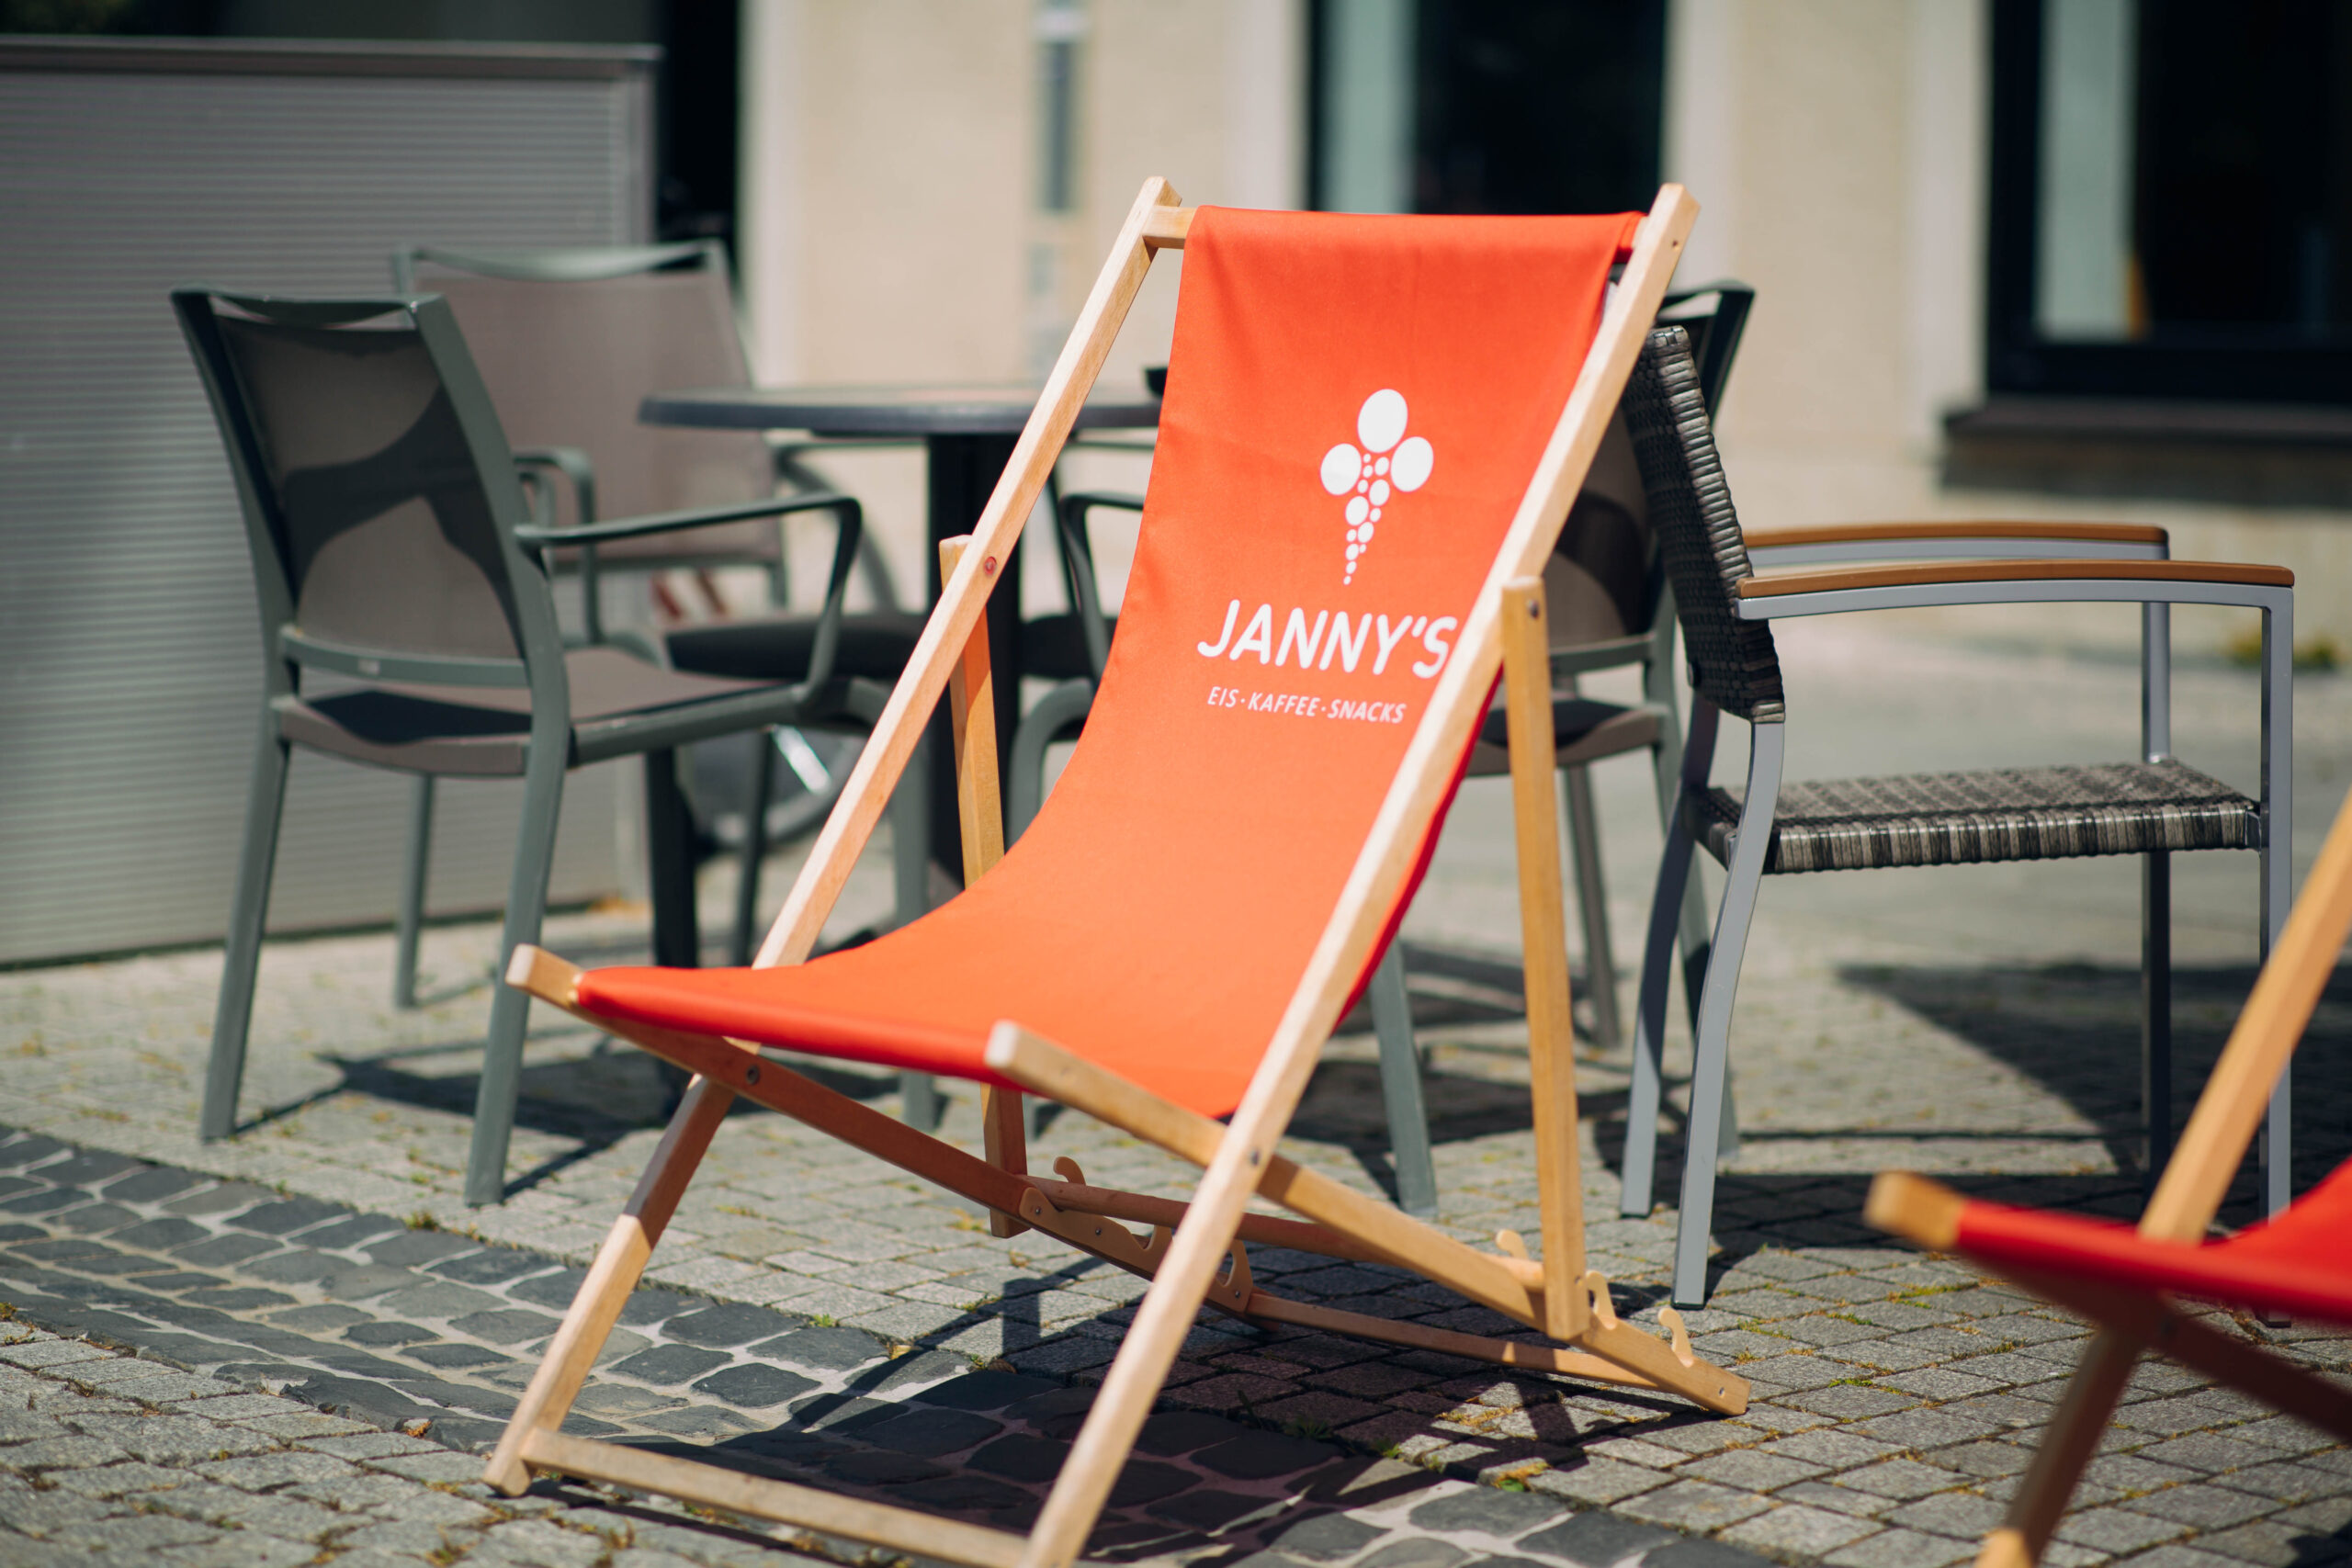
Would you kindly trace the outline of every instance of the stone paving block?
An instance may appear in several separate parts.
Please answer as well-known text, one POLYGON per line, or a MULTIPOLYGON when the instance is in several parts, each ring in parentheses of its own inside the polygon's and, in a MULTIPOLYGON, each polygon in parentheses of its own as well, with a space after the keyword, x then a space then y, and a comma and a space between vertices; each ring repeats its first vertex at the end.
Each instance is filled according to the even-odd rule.
POLYGON ((266 1416, 242 1421, 239 1425, 281 1441, 287 1441, 341 1435, 367 1429, 365 1424, 320 1412, 287 1416, 266 1416))
MULTIPOLYGON (((404 1352, 409 1359, 437 1370, 492 1369, 515 1365, 514 1359, 481 1347, 462 1344, 421 1345, 404 1352)), ((628 1343, 618 1348, 616 1354, 631 1354, 643 1347, 641 1343, 628 1343)), ((627 1331, 616 1331, 613 1339, 617 1342, 627 1331)), ((615 1353, 616 1348, 608 1342, 607 1353, 615 1353)), ((606 1357, 599 1355, 600 1364, 606 1357)))
POLYGON ((99 1439, 147 1462, 162 1465, 181 1465, 264 1450, 274 1446, 270 1438, 243 1429, 182 1416, 128 1416, 101 1414, 71 1416, 68 1421, 89 1438, 99 1439))
POLYGON ((316 1249, 356 1250, 376 1238, 404 1233, 406 1228, 401 1221, 384 1214, 354 1214, 339 1223, 322 1227, 303 1235, 302 1245, 316 1249))
POLYGON ((1004 1431, 1004 1424, 972 1412, 926 1409, 915 1409, 860 1429, 859 1440, 875 1446, 921 1457, 941 1457, 977 1446, 1004 1431))
POLYGON ((1700 1458, 1682 1468, 1680 1474, 1765 1494, 1823 1473, 1825 1467, 1786 1456, 1770 1454, 1755 1450, 1743 1450, 1700 1458))
POLYGON ((402 1318, 433 1318, 448 1319, 477 1313, 495 1312, 509 1304, 499 1296, 469 1287, 447 1283, 416 1284, 392 1292, 374 1303, 378 1310, 402 1318))
POLYGON ((199 1479, 193 1472, 183 1468, 158 1466, 136 1460, 88 1468, 54 1470, 46 1477, 51 1484, 83 1495, 101 1499, 112 1499, 193 1483, 199 1479))
POLYGON ((347 1260, 303 1247, 258 1258, 243 1265, 240 1272, 246 1278, 276 1284, 317 1282, 334 1273, 353 1268, 347 1260))
POLYGON ((1358 1568, 1454 1568, 1469 1557, 1467 1551, 1444 1541, 1424 1537, 1408 1537, 1385 1544, 1365 1555, 1358 1568))
POLYGON ((2218 1529, 2243 1523, 2271 1511, 2271 1503, 2220 1483, 2197 1483, 2168 1487, 2130 1499, 2120 1506, 2132 1511, 2144 1513, 2200 1529, 2218 1529))
POLYGON ((1670 1531, 1598 1511, 1577 1514, 1559 1523, 1528 1536, 1517 1542, 1518 1551, 1560 1558, 1581 1568, 1612 1568, 1682 1538, 1670 1531))
POLYGON ((458 1236, 427 1230, 404 1229, 379 1241, 371 1242, 361 1248, 375 1263, 411 1269, 423 1267, 454 1253, 469 1249, 475 1245, 458 1236))
POLYGON ((1701 1481, 1678 1479, 1660 1488, 1637 1495, 1618 1505, 1618 1510, 1630 1517, 1694 1532, 1710 1532, 1726 1528, 1772 1506, 1767 1500, 1744 1492, 1701 1481))
POLYGON ((68 1145, 36 1134, 19 1132, 6 1144, 0 1144, 0 1168, 16 1170, 33 1167, 67 1152, 68 1145))
POLYGON ((708 1348, 737 1348, 787 1334, 805 1325, 789 1316, 763 1308, 735 1303, 718 1303, 670 1318, 663 1328, 665 1338, 708 1348))
POLYGON ((1918 1397, 1875 1384, 1841 1383, 1811 1390, 1787 1398, 1784 1403, 1798 1409, 1847 1423, 1889 1415, 1917 1406, 1918 1397))
POLYGON ((2343 1478, 2311 1464, 2283 1461, 2228 1472, 2214 1478, 2217 1484, 2289 1504, 2346 1489, 2343 1478))
POLYGON ((40 1180, 55 1187, 96 1187, 114 1178, 142 1168, 142 1162, 131 1157, 111 1153, 74 1150, 68 1158, 45 1165, 38 1172, 40 1180))
POLYGON ((1512 1492, 1469 1485, 1415 1506, 1406 1517, 1414 1529, 1442 1534, 1477 1533, 1513 1541, 1559 1518, 1565 1508, 1555 1497, 1536 1492, 1512 1492))
POLYGON ((203 1240, 211 1234, 204 1227, 182 1217, 164 1216, 143 1221, 115 1233, 113 1239, 122 1247, 154 1252, 167 1251, 203 1240))
POLYGON ((1939 1447, 1988 1436, 2001 1428, 2001 1422, 1963 1413, 1960 1407, 1943 1409, 1905 1411, 1857 1423, 1853 1429, 1861 1435, 1894 1442, 1911 1449, 1939 1447))
POLYGON ((160 1404, 220 1393, 232 1386, 208 1378, 170 1371, 157 1367, 140 1376, 107 1385, 110 1392, 119 1396, 149 1404, 160 1404))
POLYGON ((554 1261, 541 1253, 503 1247, 487 1247, 460 1255, 446 1257, 426 1266, 425 1272, 463 1285, 492 1286, 548 1271, 554 1261))
MULTIPOLYGON (((695 1382, 694 1388, 730 1404, 757 1408, 783 1404, 819 1387, 815 1381, 779 1368, 757 1364, 737 1364, 695 1382)), ((647 1380, 666 1382, 684 1380, 650 1379, 647 1380)))
POLYGON ((254 1206, 222 1222, 231 1228, 277 1236, 292 1235, 332 1219, 345 1218, 347 1213, 337 1205, 309 1198, 295 1198, 254 1206))
POLYGON ((1935 1533, 1980 1539, 2000 1524, 2006 1509, 2000 1502, 1990 1497, 1960 1491, 1945 1491, 1906 1504, 1883 1517, 1892 1524, 1935 1533))
POLYGON ((2139 1450, 2142 1458, 2203 1474, 2215 1474, 2262 1465, 2275 1459, 2274 1451, 2222 1434, 2199 1432, 2158 1443, 2139 1450))
POLYGON ((1788 1504, 1734 1525, 1721 1537, 1725 1541, 1782 1557, 1816 1557, 1876 1532, 1882 1528, 1872 1521, 1798 1504, 1788 1504))
POLYGON ((846 1371, 883 1358, 886 1352, 878 1342, 860 1330, 838 1327, 810 1327, 796 1331, 752 1347, 747 1353, 763 1359, 775 1359, 820 1371, 846 1371))
POLYGON ((76 1362, 105 1359, 108 1352, 77 1340, 59 1338, 49 1338, 0 1347, 0 1361, 24 1368, 52 1368, 76 1362))
POLYGON ((1826 1481, 1798 1483, 1776 1495, 1780 1501, 1823 1508, 1861 1518, 1875 1518, 1900 1506, 1900 1500, 1854 1490, 1826 1481))
POLYGON ((1825 1560, 1835 1568, 1935 1568, 1973 1558, 1978 1542, 1905 1529, 1887 1529, 1831 1551, 1825 1560))
POLYGON ((1353 1555, 1384 1533, 1380 1528, 1339 1513, 1314 1516, 1272 1532, 1271 1544, 1290 1558, 1321 1562, 1337 1561, 1353 1555))
POLYGON ((1200 1450, 1192 1455, 1194 1463, 1218 1474, 1242 1480, 1264 1479, 1294 1472, 1340 1458, 1340 1450, 1329 1444, 1277 1432, 1250 1431, 1200 1450))
POLYGON ((987 1445, 975 1453, 967 1463, 974 1470, 1022 1482, 1048 1482, 1058 1473, 1069 1454, 1069 1444, 1023 1434, 1012 1434, 987 1445))
POLYGON ((165 1212, 187 1214, 217 1214, 251 1207, 257 1202, 272 1199, 277 1196, 267 1189, 239 1181, 225 1181, 217 1185, 201 1188, 167 1201, 163 1206, 165 1212))
POLYGON ((451 1320, 450 1326, 455 1331, 498 1345, 517 1345, 546 1337, 560 1325, 560 1320, 539 1313, 518 1308, 504 1309, 471 1314, 451 1320))
POLYGON ((215 1420, 244 1421, 259 1417, 311 1413, 298 1403, 269 1395, 246 1393, 225 1393, 186 1403, 181 1413, 215 1420))
POLYGON ((338 1301, 362 1301, 385 1295, 389 1292, 400 1291, 404 1294, 415 1289, 421 1277, 411 1270, 372 1264, 346 1266, 322 1279, 318 1288, 325 1294, 338 1301))
POLYGON ((1963 1484, 1969 1477, 1958 1472, 1902 1457, 1844 1472, 1837 1478, 1839 1485, 1904 1501, 1917 1498, 1963 1484))

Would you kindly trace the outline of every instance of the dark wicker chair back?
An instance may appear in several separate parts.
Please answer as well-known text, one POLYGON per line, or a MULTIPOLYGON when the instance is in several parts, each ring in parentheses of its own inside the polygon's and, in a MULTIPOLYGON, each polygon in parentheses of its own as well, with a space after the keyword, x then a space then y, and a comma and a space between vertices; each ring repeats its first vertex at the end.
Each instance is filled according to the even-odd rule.
POLYGON ((1677 325, 1652 332, 1630 382, 1623 405, 1643 477, 1650 521, 1677 602, 1694 688, 1718 708, 1752 722, 1777 722, 1783 716, 1781 677, 1770 628, 1765 623, 1743 621, 1737 616, 1738 584, 1753 573, 1718 456, 1688 333, 1677 325))

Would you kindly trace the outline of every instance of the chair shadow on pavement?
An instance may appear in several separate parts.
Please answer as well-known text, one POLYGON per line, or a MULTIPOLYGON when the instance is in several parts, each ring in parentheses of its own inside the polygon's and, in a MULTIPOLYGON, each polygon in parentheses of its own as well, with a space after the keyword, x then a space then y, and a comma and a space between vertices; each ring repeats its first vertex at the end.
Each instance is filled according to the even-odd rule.
MULTIPOLYGON (((514 1125, 521 1130, 571 1141, 572 1146, 508 1178, 507 1194, 523 1191, 613 1146, 631 1133, 662 1124, 670 1092, 656 1057, 607 1040, 586 1055, 532 1061, 529 1048, 580 1031, 565 1021, 543 1030, 535 1028, 526 1040, 514 1125)), ((481 1080, 478 1067, 442 1073, 422 1070, 418 1064, 440 1057, 480 1055, 481 1042, 466 1040, 390 1049, 365 1055, 320 1055, 341 1073, 339 1080, 293 1100, 264 1109, 237 1130, 253 1131, 346 1093, 471 1120, 481 1080)), ((794 1069, 854 1100, 872 1100, 898 1092, 895 1079, 838 1070, 804 1058, 794 1058, 794 1069)), ((740 1100, 729 1112, 733 1116, 771 1114, 749 1100, 740 1100)))
MULTIPOLYGON (((2061 1100, 2098 1131, 2118 1169, 2141 1178, 2141 975, 2135 967, 2074 964, 1853 967, 1840 974, 1843 984, 1884 998, 2016 1071, 2061 1100)), ((2352 1126, 2340 1111, 2352 1089, 2352 964, 2332 974, 2294 1060, 2293 1176, 2298 1191, 2308 1188, 2352 1153, 2352 1126)), ((2173 1112, 2176 1134, 2186 1122, 2256 977, 2252 965, 2177 966, 2173 973, 2173 1112)), ((2223 1213, 2233 1224, 2254 1218, 2249 1209, 2223 1213)))

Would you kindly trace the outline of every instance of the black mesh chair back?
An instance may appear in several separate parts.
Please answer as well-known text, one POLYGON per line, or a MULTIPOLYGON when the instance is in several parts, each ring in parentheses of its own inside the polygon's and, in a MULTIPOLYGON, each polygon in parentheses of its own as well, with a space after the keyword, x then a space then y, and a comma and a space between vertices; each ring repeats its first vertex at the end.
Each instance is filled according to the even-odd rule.
POLYGON ((526 512, 506 446, 447 307, 434 299, 294 303, 189 288, 173 294, 228 442, 245 517, 272 659, 365 678, 511 687, 527 684, 526 649, 556 647, 545 580, 512 534, 526 512))
MULTIPOLYGON (((585 451, 593 468, 598 517, 630 517, 758 499, 774 490, 771 451, 759 434, 646 426, 637 416, 643 397, 659 389, 742 386, 751 380, 721 246, 701 243, 477 253, 415 247, 395 255, 395 288, 439 293, 455 313, 509 439, 520 449, 567 446, 585 451)), ((781 552, 778 528, 769 519, 599 545, 604 562, 643 565, 775 560, 781 552)), ((567 526, 580 520, 574 490, 559 485, 555 522, 567 526)))
POLYGON ((1678 605, 1693 686, 1716 707, 1749 721, 1772 722, 1783 717, 1782 685, 1772 634, 1765 623, 1741 620, 1736 612, 1739 582, 1754 574, 1712 434, 1708 407, 1686 330, 1671 325, 1650 333, 1622 404, 1643 476, 1649 520, 1678 605))

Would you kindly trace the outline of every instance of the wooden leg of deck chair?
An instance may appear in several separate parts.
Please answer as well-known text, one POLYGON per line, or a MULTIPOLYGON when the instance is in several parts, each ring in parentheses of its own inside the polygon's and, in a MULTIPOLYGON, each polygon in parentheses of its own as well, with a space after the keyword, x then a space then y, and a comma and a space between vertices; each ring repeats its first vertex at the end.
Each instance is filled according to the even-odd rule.
MULTIPOLYGON (((1383 1202, 1278 1156, 1265 1161, 1258 1189, 1263 1195, 1348 1238, 1382 1261, 1411 1269, 1478 1303, 1535 1327, 1547 1322, 1543 1269, 1521 1259, 1481 1253, 1383 1202)), ((992 1069, 1200 1165, 1213 1160, 1227 1129, 1206 1117, 1174 1106, 1031 1032, 1005 1022, 992 1037, 987 1059, 992 1069)), ((1744 1381, 1695 1358, 1686 1363, 1670 1346, 1630 1325, 1588 1322, 1574 1341, 1663 1391, 1678 1393, 1706 1408, 1735 1415, 1745 1408, 1749 1390, 1744 1381)), ((1178 1216, 1132 1199, 1120 1211, 1123 1216, 1161 1224, 1178 1216)), ((1108 1213, 1110 1207, 1074 1197, 1068 1206, 1108 1213)))
MULTIPOLYGON (((984 618, 973 630, 951 675, 949 693, 966 886, 976 885, 1002 855, 1003 837, 991 660, 984 618)), ((984 1151, 989 1163, 1016 1175, 1026 1174, 1026 1133, 1021 1093, 988 1085, 981 1089, 984 1151)), ((939 550, 943 582, 953 577, 973 540, 967 535, 941 541, 939 550)), ((1030 1228, 1012 1214, 993 1211, 989 1215, 990 1235, 1001 1238, 1013 1236, 1030 1228)), ((982 562, 982 576, 993 579, 998 569, 995 558, 982 562)))
POLYGON ((1978 1568, 2032 1568, 2051 1539, 2119 1401, 2140 1354, 2140 1347, 2120 1335, 2104 1331, 2094 1338, 2073 1377, 2030 1468, 2012 1498, 2002 1525, 1988 1537, 1977 1559, 1978 1568))
MULTIPOLYGON (((694 1081, 621 1215, 616 1219, 485 1469, 485 1483, 508 1495, 517 1495, 529 1484, 524 1449, 537 1436, 555 1433, 608 1337, 669 1219, 735 1097, 726 1089, 699 1077, 694 1081)), ((514 966, 528 977, 534 969, 548 971, 537 976, 539 983, 568 997, 576 971, 533 947, 517 948, 514 966)))
POLYGON ((1531 1079, 1542 1236, 1546 1332, 1557 1339, 1572 1340, 1584 1329, 1588 1314, 1587 1295, 1574 1285, 1585 1273, 1577 1109, 1558 833, 1555 745, 1545 599, 1541 578, 1521 578, 1505 586, 1501 616, 1510 759, 1513 791, 1531 1079))

